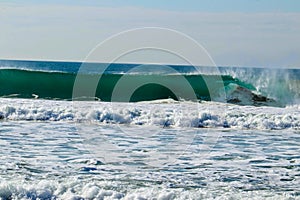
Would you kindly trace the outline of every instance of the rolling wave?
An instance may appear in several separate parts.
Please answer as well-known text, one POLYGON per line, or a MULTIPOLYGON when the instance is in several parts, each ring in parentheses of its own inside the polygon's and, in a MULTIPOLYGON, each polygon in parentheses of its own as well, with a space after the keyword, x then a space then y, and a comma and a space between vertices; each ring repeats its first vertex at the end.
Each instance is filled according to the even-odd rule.
MULTIPOLYGON (((165 75, 155 74, 126 74, 128 87, 133 87, 129 84, 139 82, 151 82, 151 84, 147 84, 137 89, 132 95, 129 100, 131 102, 145 101, 171 98, 175 100, 190 100, 185 98, 179 94, 175 94, 168 88, 158 84, 162 79, 173 87, 183 91, 186 89, 180 83, 183 76, 191 86, 198 100, 211 100, 210 91, 206 83, 209 82, 209 87, 217 92, 225 88, 228 98, 228 102, 249 105, 253 104, 258 105, 268 102, 268 99, 252 93, 257 89, 252 85, 244 82, 238 79, 228 75, 221 76, 222 83, 218 80, 221 78, 217 75, 183 74, 169 74, 165 75)), ((51 71, 36 71, 20 69, 0 69, 0 97, 7 97, 32 98, 72 100, 73 96, 73 88, 76 77, 76 73, 72 73, 51 71)), ((97 89, 95 94, 95 98, 105 101, 112 101, 112 94, 118 81, 126 75, 122 74, 112 74, 103 74, 99 80, 97 89)), ((99 74, 84 74, 83 77, 88 85, 89 80, 100 78, 99 74)), ((113 101, 125 101, 125 97, 120 96, 113 101)))
POLYGON ((183 92, 187 90, 186 84, 181 85, 183 76, 198 100, 217 100, 211 96, 222 96, 220 101, 242 105, 269 106, 281 106, 296 105, 300 103, 300 70, 296 69, 259 68, 225 67, 220 67, 212 73, 211 67, 197 67, 197 71, 194 66, 169 65, 175 73, 168 71, 164 71, 165 68, 159 65, 146 65, 139 71, 132 70, 141 65, 137 64, 128 64, 116 63, 108 65, 107 63, 84 63, 85 67, 82 71, 82 63, 78 62, 33 61, 0 60, 0 97, 17 98, 31 98, 69 100, 76 100, 81 98, 81 96, 73 96, 74 84, 79 73, 84 81, 82 85, 89 85, 92 80, 96 80, 97 89, 92 96, 82 96, 103 101, 128 101, 132 102, 147 101, 171 98, 175 100, 191 100, 179 92, 175 94, 172 88, 183 92), (123 87, 124 94, 119 93, 118 98, 112 98, 113 93, 119 84, 117 83, 125 77, 127 81, 123 87), (138 88, 131 94, 127 94, 128 88, 133 87, 135 83, 143 83, 148 81, 148 83, 138 88), (168 88, 160 84, 162 82, 167 83, 168 88), (100 74, 99 69, 106 69, 100 74), (131 95, 129 100, 127 95, 131 95), (226 94, 223 96, 224 89, 226 94))

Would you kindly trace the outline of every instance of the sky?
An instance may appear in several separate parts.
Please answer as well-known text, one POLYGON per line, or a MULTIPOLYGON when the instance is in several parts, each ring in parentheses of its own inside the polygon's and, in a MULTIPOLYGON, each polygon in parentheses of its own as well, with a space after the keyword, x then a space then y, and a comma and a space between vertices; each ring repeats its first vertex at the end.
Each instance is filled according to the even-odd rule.
MULTIPOLYGON (((0 0, 0 59, 66 60, 84 60, 97 45, 113 35, 131 29, 147 27, 158 27, 172 29, 187 35, 203 46, 217 65, 222 66, 284 67, 300 68, 300 0, 294 0, 167 0, 154 0, 150 1, 140 0, 71 0, 49 0, 6 1, 0 0)), ((150 62, 154 55, 152 51, 152 56, 141 54, 133 54, 121 61, 128 62, 150 62)), ((181 62, 165 55, 155 56, 155 62, 181 62)))

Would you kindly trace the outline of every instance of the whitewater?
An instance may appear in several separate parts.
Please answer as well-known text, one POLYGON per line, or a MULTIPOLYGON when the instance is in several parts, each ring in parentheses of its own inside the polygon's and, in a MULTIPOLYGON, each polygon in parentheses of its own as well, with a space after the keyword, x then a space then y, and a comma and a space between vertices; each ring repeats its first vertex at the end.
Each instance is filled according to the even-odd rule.
POLYGON ((239 129, 280 130, 287 129, 300 130, 300 110, 299 105, 289 106, 285 108, 269 107, 260 107, 246 106, 242 107, 223 103, 209 102, 196 103, 192 102, 177 102, 171 99, 146 102, 132 103, 89 102, 52 101, 44 100, 7 99, 3 97, 0 101, 0 117, 2 120, 27 121, 66 121, 80 123, 111 124, 120 124, 142 126, 174 127, 213 128, 232 128, 239 129))

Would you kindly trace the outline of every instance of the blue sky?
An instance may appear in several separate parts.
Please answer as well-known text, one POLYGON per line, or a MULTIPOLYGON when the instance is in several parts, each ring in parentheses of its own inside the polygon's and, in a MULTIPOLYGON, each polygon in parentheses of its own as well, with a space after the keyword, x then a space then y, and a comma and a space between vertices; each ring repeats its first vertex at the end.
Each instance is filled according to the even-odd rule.
POLYGON ((76 0, 42 0, 44 1, 37 0, 17 1, 5 1, 8 2, 21 3, 26 2, 26 4, 53 4, 77 5, 106 6, 119 7, 128 6, 135 6, 147 8, 152 8, 166 10, 185 11, 208 12, 300 12, 300 0, 171 0, 153 0, 149 1, 141 0, 83 0, 80 1, 76 0))
MULTIPOLYGON (((0 1, 0 58, 21 59, 73 60, 83 60, 95 46, 112 35, 129 29, 153 26, 173 29, 188 35, 204 46, 218 65, 255 66, 300 67, 300 1, 296 0, 177 0, 154 0, 150 1, 134 0, 81 0, 46 0, 42 1, 34 0, 18 1, 0 1)), ((143 57, 139 58, 131 58, 131 62, 143 62, 143 57)))

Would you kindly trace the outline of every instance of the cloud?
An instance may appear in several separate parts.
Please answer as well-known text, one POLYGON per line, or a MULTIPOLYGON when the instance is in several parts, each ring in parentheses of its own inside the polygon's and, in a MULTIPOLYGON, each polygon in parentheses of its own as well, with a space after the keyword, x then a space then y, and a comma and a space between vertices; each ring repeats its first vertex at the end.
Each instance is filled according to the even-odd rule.
MULTIPOLYGON (((77 6, 56 5, 20 6, 5 4, 0 11, 0 24, 1 28, 0 37, 0 54, 2 58, 72 60, 81 60, 100 42, 112 35, 128 29, 152 26, 164 27, 174 29, 189 35, 205 47, 218 65, 259 66, 300 67, 298 56, 300 52, 300 13, 210 13, 188 12, 169 11, 136 7, 115 7, 77 6)), ((136 58, 138 62, 144 58, 136 58)), ((132 63, 136 60, 128 60, 132 63)))

